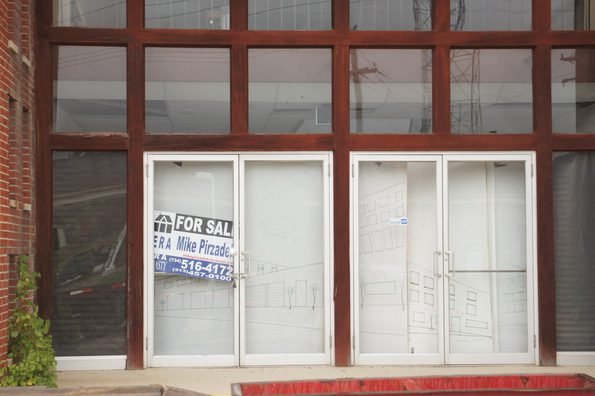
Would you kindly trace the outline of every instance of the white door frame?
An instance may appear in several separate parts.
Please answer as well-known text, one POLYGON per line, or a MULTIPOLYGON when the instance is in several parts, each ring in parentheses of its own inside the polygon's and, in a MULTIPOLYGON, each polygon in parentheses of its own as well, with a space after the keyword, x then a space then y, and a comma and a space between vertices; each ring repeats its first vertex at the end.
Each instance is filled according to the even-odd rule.
POLYGON ((333 282, 333 237, 332 204, 333 200, 332 187, 332 152, 283 152, 249 153, 229 152, 219 153, 212 153, 145 153, 144 158, 145 167, 144 232, 145 247, 144 252, 144 299, 145 303, 144 314, 144 329, 146 348, 144 359, 144 367, 220 367, 246 365, 334 364, 334 357, 331 352, 333 347, 333 303, 331 294, 333 282), (234 355, 178 356, 154 356, 154 288, 153 247, 152 237, 153 233, 154 187, 154 163, 162 161, 215 162, 232 162, 234 171, 234 246, 238 247, 234 256, 234 274, 238 283, 234 291, 234 355), (324 352, 319 354, 255 355, 245 354, 245 327, 242 322, 245 315, 245 292, 244 281, 241 275, 245 268, 245 255, 241 254, 243 250, 244 214, 244 169, 246 161, 320 161, 325 175, 323 188, 324 194, 324 262, 324 352))
MULTIPOLYGON (((449 238, 448 230, 449 218, 448 209, 449 205, 448 196, 449 181, 448 176, 448 162, 477 162, 498 161, 523 162, 525 170, 525 190, 526 258, 527 326, 527 333, 528 351, 524 353, 479 353, 467 354, 450 352, 449 343, 445 343, 445 364, 537 364, 537 319, 535 305, 537 301, 536 288, 536 254, 535 231, 536 208, 535 181, 533 169, 535 158, 535 153, 491 153, 448 153, 444 154, 443 173, 444 190, 443 194, 444 216, 444 248, 445 252, 449 250, 448 242, 449 238)), ((444 330, 447 335, 450 328, 450 316, 448 312, 448 307, 445 306, 445 321, 444 330)), ((445 284, 448 280, 448 255, 444 254, 444 259, 443 265, 445 284)))
MULTIPOLYGON (((238 289, 234 288, 234 334, 233 338, 234 346, 234 355, 194 355, 182 356, 170 355, 160 356, 154 354, 154 277, 153 254, 153 239, 154 187, 154 166, 156 162, 170 162, 174 161, 231 163, 233 167, 233 185, 237 190, 238 182, 238 156, 229 154, 183 154, 161 153, 145 153, 145 197, 144 201, 145 213, 144 217, 145 251, 144 263, 145 283, 144 291, 145 311, 144 317, 145 327, 145 343, 146 347, 145 360, 145 367, 218 367, 237 366, 239 362, 239 332, 237 324, 239 320, 239 296, 238 289)), ((238 246, 238 218, 239 197, 237 193, 233 196, 234 218, 234 246, 238 246)), ((237 271, 238 265, 238 256, 234 254, 234 275, 237 271)))
POLYGON ((535 153, 531 152, 397 152, 388 154, 379 152, 359 152, 351 154, 352 182, 350 188, 350 238, 352 242, 351 257, 352 344, 353 352, 352 362, 357 365, 382 364, 537 364, 539 354, 538 337, 537 294, 536 212, 536 184, 534 175, 535 153), (358 187, 359 183, 358 164, 364 161, 393 161, 397 162, 420 161, 431 161, 436 163, 437 214, 438 242, 437 250, 441 253, 438 260, 442 273, 440 300, 441 311, 439 315, 443 329, 439 336, 439 353, 426 355, 398 354, 361 354, 359 346, 359 295, 358 291, 359 273, 358 262, 359 258, 358 217, 358 187), (528 352, 513 354, 451 354, 449 350, 449 312, 445 295, 448 288, 448 259, 446 255, 448 236, 448 163, 452 161, 516 161, 525 163, 527 263, 527 311, 528 328, 527 332, 528 352))
MULTIPOLYGON (((362 354, 360 350, 360 329, 359 308, 360 302, 359 283, 359 217, 356 212, 359 207, 358 189, 359 185, 359 163, 369 161, 418 162, 436 163, 436 220, 437 224, 436 231, 436 251, 442 251, 442 208, 440 200, 442 193, 441 170, 442 156, 438 155, 409 153, 398 154, 374 153, 351 153, 352 182, 350 186, 350 207, 351 221, 350 238, 352 242, 351 257, 351 277, 352 325, 352 343, 354 364, 358 365, 397 364, 429 364, 434 365, 443 363, 444 332, 438 331, 438 353, 431 354, 362 354)), ((442 282, 437 282, 438 288, 438 321, 442 324, 443 308, 443 301, 442 282)))
MULTIPOLYGON (((332 334, 333 323, 332 318, 332 302, 331 298, 332 282, 332 236, 333 229, 331 205, 332 201, 332 158, 330 153, 267 153, 266 155, 260 154, 244 154, 240 156, 240 186, 239 193, 243 197, 240 201, 240 235, 245 235, 246 223, 245 219, 246 211, 244 206, 245 202, 245 170, 247 162, 256 161, 294 162, 307 161, 320 161, 322 165, 323 176, 324 216, 324 270, 324 331, 323 335, 324 345, 324 353, 308 354, 247 354, 245 330, 246 326, 241 326, 240 335, 240 361, 242 365, 248 366, 257 365, 261 366, 270 365, 298 365, 321 364, 331 364, 332 334)), ((246 318, 245 304, 240 304, 240 318, 246 318)), ((240 252, 246 252, 245 239, 240 239, 240 252)), ((246 288, 241 286, 240 291, 241 301, 245 301, 246 288)), ((245 258, 250 256, 242 255, 241 265, 241 273, 245 271, 245 258)), ((246 282, 243 278, 240 282, 246 282)))

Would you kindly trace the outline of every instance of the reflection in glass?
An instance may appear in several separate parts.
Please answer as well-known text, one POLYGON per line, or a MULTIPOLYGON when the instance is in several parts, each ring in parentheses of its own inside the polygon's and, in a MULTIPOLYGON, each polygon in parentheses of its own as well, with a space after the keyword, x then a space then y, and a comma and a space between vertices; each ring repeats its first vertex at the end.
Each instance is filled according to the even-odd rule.
POLYGON ((246 354, 273 354, 324 353, 324 332, 325 282, 324 276, 325 260, 325 216, 323 170, 321 162, 308 161, 296 162, 268 162, 250 161, 245 164, 245 248, 250 257, 245 256, 245 314, 246 354))
POLYGON ((330 133, 332 120, 331 103, 331 49, 249 49, 249 128, 252 133, 330 133))
MULTIPOLYGON (((234 295, 232 283, 156 272, 154 276, 154 355, 230 355, 234 353, 234 295)), ((232 221, 234 217, 233 197, 234 193, 233 166, 232 162, 160 162, 155 165, 154 208, 156 212, 162 211, 195 216, 232 221)))
POLYGON ((249 0, 248 7, 249 29, 256 30, 330 30, 332 27, 332 17, 331 0, 249 0))
POLYGON ((451 0, 451 30, 456 31, 492 31, 531 30, 532 0, 451 0))
POLYGON ((526 353, 528 349, 528 332, 527 293, 526 289, 527 281, 525 272, 505 272, 491 272, 461 273, 449 278, 450 352, 471 354, 488 353, 526 353))
POLYGON ((126 154, 118 152, 53 152, 53 290, 52 333, 56 355, 63 356, 126 355, 126 276, 127 272, 126 205, 127 176, 126 167, 126 154))
POLYGON ((551 0, 552 10, 552 30, 595 30, 595 0, 551 0))
POLYGON ((230 57, 228 49, 206 48, 150 48, 145 49, 146 61, 146 85, 145 102, 146 132, 151 133, 228 133, 230 129, 230 57))
POLYGON ((395 30, 426 31, 432 29, 432 0, 350 0, 350 26, 352 30, 395 30))
POLYGON ((552 105, 553 131, 557 133, 595 133, 595 77, 592 71, 595 64, 595 50, 590 48, 573 49, 552 49, 552 105))
POLYGON ((54 82, 54 132, 126 132, 126 49, 122 47, 72 46, 59 46, 54 53, 57 58, 57 78, 54 82))
POLYGON ((527 49, 453 49, 451 53, 451 112, 452 132, 464 134, 473 133, 492 133, 496 134, 533 132, 532 100, 532 51, 527 49))
POLYGON ((229 0, 145 0, 145 27, 152 28, 197 29, 220 30, 229 29, 229 21, 230 15, 229 4, 229 0))
POLYGON ((54 26, 61 26, 92 27, 99 28, 122 28, 126 26, 126 0, 53 0, 54 4, 54 26))
POLYGON ((523 162, 449 162, 448 167, 448 249, 452 252, 449 256, 449 283, 450 351, 454 353, 519 353, 528 351, 527 294, 527 248, 525 166, 523 162))
POLYGON ((431 133, 432 127, 432 63, 431 50, 409 50, 357 49, 351 51, 350 85, 351 121, 350 129, 354 133, 431 133))
POLYGON ((361 162, 359 166, 359 206, 358 210, 359 266, 359 303, 360 353, 397 353, 404 354, 437 353, 439 349, 440 309, 439 305, 441 289, 434 271, 434 252, 437 248, 436 179, 436 164, 419 162, 361 162))
POLYGON ((554 225, 556 300, 556 343, 558 351, 595 352, 595 338, 593 332, 595 328, 595 286, 595 267, 593 260, 595 253, 595 204, 595 152, 562 152, 554 154, 553 162, 554 170, 553 180, 554 192, 554 225))

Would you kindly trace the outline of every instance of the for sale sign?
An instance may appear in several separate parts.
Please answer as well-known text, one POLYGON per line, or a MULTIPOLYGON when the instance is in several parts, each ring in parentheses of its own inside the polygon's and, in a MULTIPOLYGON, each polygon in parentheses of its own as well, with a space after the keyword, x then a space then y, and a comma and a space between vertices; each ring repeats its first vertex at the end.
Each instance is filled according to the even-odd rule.
POLYGON ((155 272, 175 274, 192 277, 232 282, 233 262, 233 221, 218 219, 161 211, 154 211, 154 262, 155 272))

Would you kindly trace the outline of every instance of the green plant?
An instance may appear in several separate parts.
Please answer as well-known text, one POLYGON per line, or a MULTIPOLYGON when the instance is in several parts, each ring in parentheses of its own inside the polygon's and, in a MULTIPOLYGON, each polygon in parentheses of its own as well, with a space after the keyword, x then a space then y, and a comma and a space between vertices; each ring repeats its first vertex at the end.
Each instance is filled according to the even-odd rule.
POLYGON ((36 289, 36 280, 40 275, 30 270, 26 256, 22 256, 19 265, 19 277, 16 288, 15 301, 15 307, 9 319, 8 365, 1 370, 0 386, 41 386, 56 387, 56 364, 51 335, 49 333, 50 322, 39 317, 38 308, 33 299, 33 294, 36 289))

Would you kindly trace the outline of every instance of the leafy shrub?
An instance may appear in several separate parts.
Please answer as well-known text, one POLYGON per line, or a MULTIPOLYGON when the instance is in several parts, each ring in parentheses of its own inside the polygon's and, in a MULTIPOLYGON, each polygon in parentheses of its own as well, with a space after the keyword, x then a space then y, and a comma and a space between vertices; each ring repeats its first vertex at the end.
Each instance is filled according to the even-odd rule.
POLYGON ((7 366, 0 371, 0 386, 41 386, 56 387, 56 364, 51 335, 49 333, 50 322, 39 317, 37 305, 33 302, 33 294, 36 289, 36 280, 40 275, 30 270, 26 256, 22 256, 19 265, 19 277, 16 288, 15 307, 9 319, 8 332, 9 330, 8 352, 9 362, 7 366))

